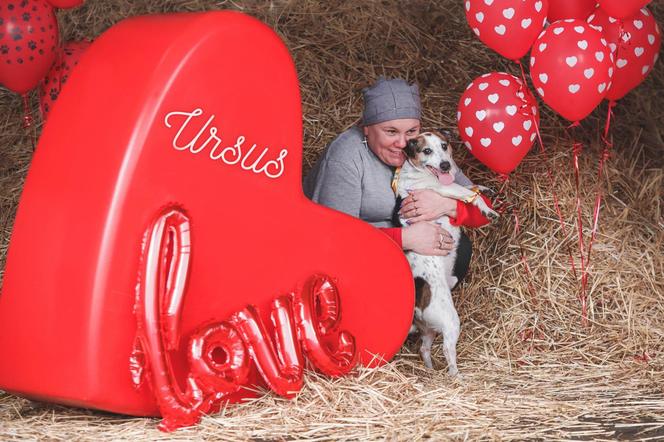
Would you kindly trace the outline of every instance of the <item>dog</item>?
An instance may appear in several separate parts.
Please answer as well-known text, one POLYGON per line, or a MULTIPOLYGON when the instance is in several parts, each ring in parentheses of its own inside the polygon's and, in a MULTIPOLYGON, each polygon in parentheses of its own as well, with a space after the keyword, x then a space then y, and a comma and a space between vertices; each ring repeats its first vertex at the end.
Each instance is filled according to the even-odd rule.
MULTIPOLYGON (((454 249, 447 256, 425 256, 410 251, 406 253, 415 281, 417 297, 412 331, 419 330, 422 337, 420 353, 426 367, 432 369, 431 349, 433 341, 437 333, 443 334, 443 351, 448 364, 448 373, 455 377, 458 373, 456 361, 456 346, 460 331, 460 321, 453 302, 451 291, 458 281, 453 272, 460 232, 459 227, 453 226, 446 215, 435 221, 451 234, 454 241, 454 249)), ((403 199, 407 198, 409 190, 431 189, 446 197, 469 202, 477 206, 485 217, 492 221, 500 216, 492 210, 479 195, 480 192, 490 194, 491 190, 482 186, 474 186, 467 188, 455 183, 454 179, 459 170, 452 156, 451 133, 442 133, 434 131, 423 133, 408 141, 404 151, 407 158, 399 173, 396 189, 397 195, 403 199)), ((406 225, 405 220, 401 219, 402 225, 406 225)))

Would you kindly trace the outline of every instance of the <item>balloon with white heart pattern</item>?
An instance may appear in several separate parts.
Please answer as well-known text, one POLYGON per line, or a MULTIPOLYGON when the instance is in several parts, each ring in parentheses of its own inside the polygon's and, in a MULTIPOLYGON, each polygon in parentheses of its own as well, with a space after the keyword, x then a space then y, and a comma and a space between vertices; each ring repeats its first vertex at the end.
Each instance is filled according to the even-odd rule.
POLYGON ((606 98, 610 100, 617 100, 623 97, 642 82, 652 70, 657 60, 661 44, 661 33, 658 25, 653 15, 647 8, 643 8, 636 14, 624 20, 618 20, 608 16, 604 10, 598 9, 588 19, 589 24, 602 32, 609 45, 615 57, 615 66, 611 86, 608 90, 606 98))
POLYGON ((604 98, 610 85, 613 66, 613 56, 601 32, 592 28, 586 21, 570 19, 553 23, 537 38, 531 52, 530 71, 533 84, 543 101, 563 117, 574 122, 585 118, 604 98))
POLYGON ((545 24, 549 0, 465 0, 465 7, 467 22, 473 31, 487 46, 509 59, 518 60, 526 54, 545 24))
POLYGON ((536 136, 536 128, 539 123, 539 113, 536 100, 532 94, 519 78, 509 74, 500 72, 493 72, 477 78, 467 87, 459 102, 457 117, 460 136, 466 146, 479 161, 497 173, 508 174, 515 169, 532 146, 536 136))
POLYGON ((549 10, 547 15, 549 22, 554 22, 563 19, 587 19, 590 14, 596 9, 596 0, 549 0, 549 10))
POLYGON ((650 0, 598 0, 599 6, 602 9, 610 16, 617 19, 625 19, 637 13, 643 7, 650 3, 650 0))

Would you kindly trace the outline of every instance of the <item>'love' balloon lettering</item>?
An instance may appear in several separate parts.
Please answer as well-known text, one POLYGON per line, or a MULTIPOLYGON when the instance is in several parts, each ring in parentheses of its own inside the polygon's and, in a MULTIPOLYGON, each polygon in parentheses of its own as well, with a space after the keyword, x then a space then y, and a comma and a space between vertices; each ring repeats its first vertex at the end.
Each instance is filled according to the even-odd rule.
POLYGON ((330 376, 340 376, 349 372, 356 364, 358 359, 354 337, 346 331, 338 330, 341 319, 340 298, 334 282, 325 275, 313 275, 294 293, 278 297, 271 302, 270 316, 274 338, 270 337, 257 307, 250 305, 235 313, 226 321, 207 324, 192 334, 187 347, 189 370, 182 378, 186 381, 180 384, 170 356, 180 345, 179 325, 187 280, 191 250, 189 218, 181 208, 171 207, 162 212, 145 233, 135 309, 137 321, 137 335, 130 362, 133 384, 139 388, 147 375, 163 418, 159 428, 165 432, 197 423, 202 415, 215 410, 219 403, 245 386, 251 387, 250 370, 252 361, 268 387, 281 396, 291 397, 301 389, 303 383, 304 353, 315 368, 330 376))

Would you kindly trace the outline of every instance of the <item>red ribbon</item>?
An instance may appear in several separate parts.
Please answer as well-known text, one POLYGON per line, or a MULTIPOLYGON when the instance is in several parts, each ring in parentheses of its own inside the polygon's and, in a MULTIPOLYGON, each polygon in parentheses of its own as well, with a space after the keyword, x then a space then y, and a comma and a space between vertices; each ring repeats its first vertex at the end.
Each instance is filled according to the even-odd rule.
POLYGON ((536 303, 536 291, 533 281, 534 279, 529 265, 527 260, 525 251, 519 238, 520 236, 520 226, 518 210, 518 207, 515 203, 507 207, 507 203, 510 199, 507 194, 507 190, 509 186, 509 175, 500 173, 498 178, 501 182, 501 186, 498 192, 498 195, 504 195, 505 199, 505 202, 500 204, 497 210, 501 215, 511 208, 512 215, 514 219, 514 232, 513 234, 517 241, 520 253, 520 259, 528 276, 528 286, 533 303, 536 303))
POLYGON ((593 225, 586 254, 586 265, 582 277, 582 285, 585 295, 587 287, 588 275, 588 269, 590 265, 592 246, 595 239, 598 228, 600 212, 603 194, 602 181, 604 166, 610 157, 610 151, 613 145, 609 137, 609 133, 613 107, 616 105, 616 101, 610 101, 608 105, 608 111, 602 139, 604 143, 603 151, 599 160, 597 180, 596 191, 596 196, 593 214, 593 225))
MULTIPOLYGON (((547 164, 547 175, 549 179, 552 196, 554 201, 554 205, 564 237, 567 237, 567 233, 564 221, 557 194, 555 191, 555 183, 551 169, 547 153, 545 149, 538 123, 537 118, 533 118, 533 121, 540 148, 540 154, 544 155, 545 164, 547 164)), ((567 250, 570 259, 570 263, 575 279, 577 278, 576 265, 571 251, 568 246, 567 250)), ((520 88, 520 91, 524 97, 523 92, 526 82, 526 75, 522 64, 518 62, 521 69, 522 81, 523 82, 520 88)), ((522 111, 528 104, 524 98, 521 99, 526 104, 522 105, 522 111)))
POLYGON ((29 98, 27 93, 22 95, 23 101, 24 112, 23 121, 23 128, 26 129, 31 127, 33 122, 33 119, 29 103, 29 98))

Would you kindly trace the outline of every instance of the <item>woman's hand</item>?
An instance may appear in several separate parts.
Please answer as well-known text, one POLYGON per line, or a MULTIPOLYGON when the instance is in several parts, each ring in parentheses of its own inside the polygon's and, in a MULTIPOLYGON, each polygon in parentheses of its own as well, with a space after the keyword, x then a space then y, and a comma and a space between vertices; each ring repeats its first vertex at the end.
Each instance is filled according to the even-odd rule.
POLYGON ((448 255, 454 246, 454 241, 450 234, 439 225, 434 223, 422 222, 403 228, 402 233, 402 243, 403 249, 415 252, 422 255, 427 255, 444 256, 448 255))
POLYGON ((456 217, 456 213, 457 201, 453 199, 444 197, 433 190, 429 189, 415 190, 409 192, 409 196, 403 200, 399 215, 408 220, 409 224, 413 224, 422 221, 432 221, 444 216, 456 217))

